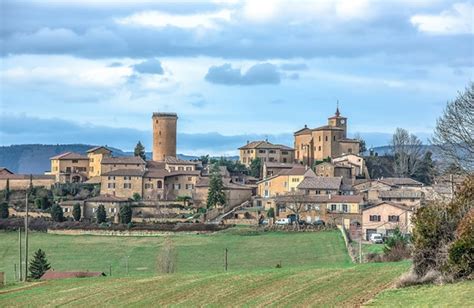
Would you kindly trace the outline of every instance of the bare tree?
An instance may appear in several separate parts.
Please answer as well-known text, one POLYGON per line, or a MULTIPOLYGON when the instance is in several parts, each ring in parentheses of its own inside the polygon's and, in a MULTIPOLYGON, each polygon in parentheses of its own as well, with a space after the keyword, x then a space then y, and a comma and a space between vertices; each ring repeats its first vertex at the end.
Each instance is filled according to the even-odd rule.
MULTIPOLYGON (((300 217, 300 213, 304 211, 305 204, 307 203, 306 197, 303 193, 293 192, 280 197, 280 203, 284 203, 285 207, 290 211, 296 216, 296 217, 298 221, 300 217)), ((299 231, 299 224, 297 220, 296 225, 296 227, 299 231)))
POLYGON ((174 245, 172 240, 170 238, 166 238, 161 249, 157 258, 157 267, 158 273, 173 273, 176 271, 177 255, 177 251, 174 245))
POLYGON ((392 138, 391 145, 394 157, 394 171, 397 176, 402 177, 412 177, 416 173, 420 166, 422 154, 423 154, 422 143, 420 139, 415 135, 410 133, 406 130, 401 128, 397 128, 392 138))
POLYGON ((465 171, 469 172, 474 170, 474 82, 471 82, 464 92, 460 92, 455 100, 448 103, 441 117, 437 121, 437 125, 434 132, 434 137, 431 142, 436 145, 440 153, 448 162, 453 163, 465 171))

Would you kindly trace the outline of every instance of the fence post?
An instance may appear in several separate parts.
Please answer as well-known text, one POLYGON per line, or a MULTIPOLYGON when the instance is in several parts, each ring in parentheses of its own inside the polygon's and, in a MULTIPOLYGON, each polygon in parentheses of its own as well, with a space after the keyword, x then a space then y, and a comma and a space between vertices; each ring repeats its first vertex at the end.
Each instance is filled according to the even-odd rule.
POLYGON ((225 270, 227 273, 228 267, 228 250, 226 247, 225 252, 225 270))

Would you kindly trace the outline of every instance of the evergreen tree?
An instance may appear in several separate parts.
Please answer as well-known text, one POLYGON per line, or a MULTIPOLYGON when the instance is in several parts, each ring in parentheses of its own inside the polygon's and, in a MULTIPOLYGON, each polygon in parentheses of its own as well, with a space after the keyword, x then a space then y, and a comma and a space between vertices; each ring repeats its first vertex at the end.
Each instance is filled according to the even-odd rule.
POLYGON ((415 172, 414 177, 417 180, 427 185, 431 185, 436 174, 436 170, 432 158, 432 153, 428 150, 424 155, 421 161, 419 169, 415 172))
POLYGON ((76 203, 75 205, 74 203, 72 214, 75 221, 79 221, 81 218, 81 211, 80 204, 76 203))
POLYGON ((120 208, 119 217, 120 215, 120 222, 123 224, 127 224, 131 222, 132 218, 132 209, 130 205, 128 203, 120 208))
POLYGON ((0 203, 0 218, 5 219, 9 217, 9 213, 8 204, 7 202, 4 202, 0 203))
POLYGON ((64 221, 63 211, 61 207, 57 204, 54 204, 51 208, 51 216, 54 222, 60 222, 64 221))
POLYGON ((10 183, 8 177, 6 181, 5 196, 4 194, 5 198, 5 201, 9 201, 10 193, 10 183))
POLYGON ((139 193, 135 192, 132 196, 133 201, 136 201, 137 202, 141 200, 141 195, 139 193))
POLYGON ((210 179, 209 192, 208 191, 207 205, 206 205, 208 209, 214 207, 218 205, 224 205, 226 201, 226 197, 224 191, 223 192, 224 187, 221 175, 220 175, 218 165, 213 165, 210 179))
POLYGON ((260 176, 262 165, 261 160, 260 158, 256 158, 252 160, 250 166, 250 175, 256 178, 260 178, 260 176))
POLYGON ((107 218, 107 217, 104 205, 100 204, 98 207, 96 214, 97 221, 98 223, 102 223, 106 222, 107 218))
POLYGON ((140 157, 144 160, 146 160, 145 149, 143 145, 142 145, 140 141, 139 140, 134 150, 134 156, 140 157))
POLYGON ((29 265, 30 277, 34 279, 40 279, 46 271, 50 269, 50 265, 47 260, 46 257, 45 252, 40 249, 37 252, 36 250, 33 260, 31 260, 29 265))

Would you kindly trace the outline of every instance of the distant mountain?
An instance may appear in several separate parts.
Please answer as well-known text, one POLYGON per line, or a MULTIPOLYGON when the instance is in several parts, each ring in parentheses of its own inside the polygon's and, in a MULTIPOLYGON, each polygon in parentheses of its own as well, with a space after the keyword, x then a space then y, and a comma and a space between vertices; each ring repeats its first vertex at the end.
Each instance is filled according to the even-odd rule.
MULTIPOLYGON (((85 154, 87 150, 96 146, 97 145, 77 144, 59 144, 55 145, 33 144, 0 146, 0 167, 5 167, 15 173, 25 173, 40 174, 50 170, 50 157, 66 152, 75 152, 85 154)), ((114 156, 132 156, 134 152, 125 152, 119 149, 111 147, 107 147, 112 150, 114 156)), ((199 157, 190 155, 178 154, 179 159, 189 160, 198 159, 199 157)), ((146 153, 147 159, 151 159, 152 155, 150 151, 146 153)), ((238 159, 238 155, 234 157, 226 157, 229 159, 238 159)))
MULTIPOLYGON (((378 154, 379 156, 390 155, 392 151, 392 147, 390 146, 377 146, 379 147, 375 147, 371 148, 374 152, 378 154)), ((432 145, 422 145, 422 153, 424 153, 430 150, 433 154, 433 159, 438 159, 439 157, 437 154, 438 152, 436 147, 432 145)), ((364 155, 369 155, 369 151, 365 151, 367 152, 364 152, 364 155)))

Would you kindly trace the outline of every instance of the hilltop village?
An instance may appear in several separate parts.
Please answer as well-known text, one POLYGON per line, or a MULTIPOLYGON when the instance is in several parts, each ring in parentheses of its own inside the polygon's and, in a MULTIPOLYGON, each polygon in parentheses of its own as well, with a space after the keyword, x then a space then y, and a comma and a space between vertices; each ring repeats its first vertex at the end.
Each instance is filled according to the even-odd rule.
MULTIPOLYGON (((86 154, 67 152, 51 157, 51 169, 46 174, 38 175, 14 174, 4 167, 0 171, 0 190, 25 190, 31 187, 40 187, 49 189, 63 185, 82 185, 93 188, 94 193, 56 200, 66 218, 72 219, 74 207, 80 205, 81 220, 95 220, 99 207, 105 208, 108 221, 118 223, 121 207, 128 206, 132 207, 132 222, 147 223, 168 221, 258 225, 321 224, 338 225, 361 235, 368 240, 373 233, 387 235, 397 229, 409 234, 412 228, 410 218, 414 210, 422 205, 427 198, 450 198, 454 192, 441 181, 432 187, 410 178, 388 178, 370 179, 365 160, 360 151, 360 140, 347 138, 348 121, 337 108, 335 114, 329 117, 326 125, 310 129, 307 125, 294 133, 294 147, 274 143, 265 140, 249 141, 239 148, 239 163, 247 169, 252 168, 258 162, 258 177, 241 170, 230 170, 224 164, 215 169, 209 161, 191 161, 179 159, 176 153, 178 116, 174 113, 157 112, 152 114, 153 141, 152 160, 146 160, 139 155, 118 157, 106 146, 99 146, 89 149, 86 154), (225 200, 209 208, 208 197, 213 176, 220 179, 225 200)), ((11 206, 11 216, 23 216, 22 207, 11 206)), ((48 212, 33 211, 32 215, 48 217, 48 212)))

